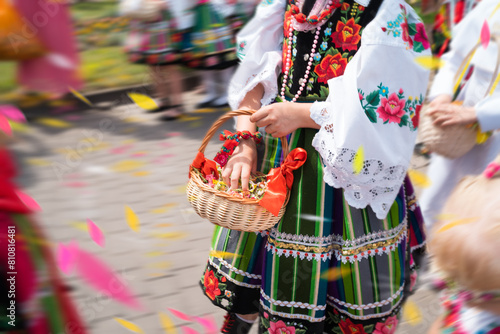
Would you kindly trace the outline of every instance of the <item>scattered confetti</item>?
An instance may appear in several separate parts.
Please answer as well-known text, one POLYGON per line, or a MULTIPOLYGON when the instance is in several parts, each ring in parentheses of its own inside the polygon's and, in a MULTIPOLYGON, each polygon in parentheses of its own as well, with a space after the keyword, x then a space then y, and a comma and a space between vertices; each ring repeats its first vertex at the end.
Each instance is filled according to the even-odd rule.
POLYGON ((148 257, 155 257, 160 256, 164 254, 164 252, 158 251, 151 251, 153 252, 149 252, 145 254, 148 257))
POLYGON ((169 311, 176 317, 182 320, 189 322, 191 322, 191 317, 187 315, 186 314, 174 309, 168 308, 169 311))
POLYGON ((480 145, 481 144, 485 143, 490 137, 491 136, 490 134, 479 131, 478 130, 476 137, 476 143, 480 145))
POLYGON ((165 332, 165 334, 177 334, 177 331, 175 326, 173 322, 168 315, 167 315, 163 313, 159 313, 160 321, 165 332))
POLYGON ((141 157, 147 155, 148 152, 142 151, 140 152, 135 152, 130 155, 133 157, 141 157))
POLYGON ((150 175, 151 173, 148 171, 137 171, 139 172, 135 172, 131 175, 138 177, 141 177, 150 175))
POLYGON ((171 267, 172 265, 172 263, 170 262, 157 262, 159 263, 154 263, 148 264, 148 267, 158 269, 166 269, 171 267))
POLYGON ((185 122, 189 121, 200 120, 201 118, 201 117, 185 116, 181 116, 179 120, 180 121, 185 121, 185 122))
POLYGON ((105 239, 104 235, 100 229, 92 220, 88 219, 87 220, 87 225, 89 234, 92 240, 98 245, 102 247, 104 247, 105 243, 105 239))
POLYGON ((173 146, 173 144, 168 142, 160 142, 160 146, 167 148, 169 148, 173 146))
POLYGON ((194 318, 198 323, 202 325, 205 330, 204 333, 207 334, 216 334, 220 331, 219 330, 212 316, 208 316, 204 318, 198 317, 194 317, 194 318))
POLYGON ((481 31, 480 40, 481 38, 481 43, 484 49, 485 49, 488 47, 490 40, 490 31, 487 20, 485 20, 482 27, 481 31))
POLYGON ((68 128, 72 126, 73 125, 69 123, 61 120, 60 119, 44 117, 37 119, 37 123, 51 127, 58 128, 68 128))
POLYGON ((127 321, 123 319, 118 318, 114 318, 115 322, 116 321, 124 327, 133 332, 137 333, 144 334, 143 330, 138 326, 131 322, 127 321))
POLYGON ((125 206, 125 212, 126 220, 128 224, 133 231, 138 232, 140 227, 140 222, 137 216, 134 212, 129 206, 125 206))
POLYGON ((67 182, 63 183, 64 186, 74 188, 80 188, 87 187, 88 185, 88 184, 84 182, 80 182, 76 181, 74 182, 67 182))
POLYGON ((69 89, 74 96, 85 103, 90 106, 92 106, 92 103, 85 97, 82 94, 70 87, 69 88, 69 89))
POLYGON ((199 332, 189 327, 185 326, 181 327, 181 328, 184 334, 199 334, 199 332))
POLYGON ((26 122, 26 119, 23 113, 17 108, 13 106, 9 105, 1 105, 0 108, 0 115, 4 116, 8 119, 15 122, 22 123, 26 122))
POLYGON ((181 132, 169 132, 171 133, 167 133, 166 136, 169 137, 176 137, 181 136, 184 134, 181 132))
POLYGON ((77 253, 76 269, 79 275, 84 281, 92 287, 110 297, 123 304, 136 309, 140 308, 138 301, 133 296, 126 284, 106 264, 92 254, 78 248, 77 253), (113 288, 109 289, 111 285, 113 288))
POLYGON ((69 276, 73 268, 74 264, 74 259, 76 254, 76 250, 77 246, 76 242, 73 241, 67 245, 60 243, 57 246, 56 255, 56 259, 58 266, 62 272, 69 276))
POLYGON ((353 170, 355 174, 359 174, 362 171, 364 163, 364 148, 361 146, 360 146, 355 155, 353 161, 353 170))
POLYGON ((123 122, 130 123, 137 123, 146 121, 147 120, 137 117, 128 117, 123 119, 123 122))
POLYGON ((148 96, 142 94, 134 93, 128 93, 128 95, 133 102, 138 106, 143 109, 148 110, 154 110, 158 108, 157 104, 153 99, 148 96))
POLYGON ((408 321, 410 325, 414 326, 416 325, 422 321, 422 316, 421 312, 416 304, 412 300, 408 300, 403 308, 403 317, 404 317, 406 321, 408 321))
POLYGON ((144 162, 133 160, 125 160, 114 164, 111 168, 113 171, 118 172, 130 172, 140 168, 144 166, 145 164, 144 162))
POLYGON ((15 132, 19 132, 24 133, 28 132, 29 128, 27 125, 18 122, 12 121, 9 122, 12 128, 15 132))
POLYGON ((436 216, 435 215, 435 219, 438 221, 442 221, 449 220, 456 218, 456 215, 452 214, 440 214, 436 216))
POLYGON ((426 188, 430 186, 431 182, 429 178, 423 173, 419 171, 412 169, 408 169, 408 174, 413 185, 418 186, 416 187, 426 188))
POLYGON ((2 115, 0 115, 0 131, 4 132, 6 135, 11 136, 12 134, 12 128, 10 123, 6 117, 2 115))
POLYGON ((88 232, 88 227, 86 222, 73 221, 75 222, 71 222, 70 225, 79 230, 86 232, 88 232))
POLYGON ((149 212, 156 214, 160 214, 168 212, 169 210, 178 205, 178 203, 169 203, 157 208, 152 210, 149 212))
POLYGON ((155 233, 151 234, 151 236, 162 239, 170 239, 175 240, 182 239, 188 236, 187 235, 187 234, 183 232, 172 232, 168 233, 155 233))
POLYGON ((25 193, 19 190, 16 190, 16 193, 19 198, 30 210, 35 211, 41 211, 41 207, 40 206, 32 197, 25 193))
POLYGON ((339 279, 344 275, 348 274, 349 273, 349 269, 345 268, 344 269, 337 267, 326 270, 322 273, 320 277, 325 280, 330 281, 335 281, 339 279))
POLYGON ((40 167, 46 167, 51 165, 51 163, 47 160, 39 158, 30 158, 25 161, 30 165, 40 167))
POLYGON ((173 226, 173 224, 167 223, 159 223, 161 224, 156 224, 155 227, 169 227, 173 226))
POLYGON ((231 258, 235 258, 242 257, 242 255, 237 254, 228 252, 212 250, 209 252, 209 256, 226 259, 231 258))
POLYGON ((426 69, 432 70, 436 70, 440 68, 444 65, 444 61, 440 58, 433 56, 420 56, 415 58, 415 61, 421 66, 426 69))
POLYGON ((442 227, 436 232, 439 233, 440 233, 450 229, 457 226, 462 225, 468 224, 476 221, 480 218, 476 217, 474 218, 472 218, 462 219, 448 223, 442 227))
POLYGON ((130 144, 126 144, 128 145, 125 145, 117 147, 111 149, 110 152, 114 154, 119 154, 123 153, 131 148, 133 146, 130 144))
POLYGON ((177 187, 173 190, 175 193, 184 194, 186 193, 187 185, 182 185, 177 187))

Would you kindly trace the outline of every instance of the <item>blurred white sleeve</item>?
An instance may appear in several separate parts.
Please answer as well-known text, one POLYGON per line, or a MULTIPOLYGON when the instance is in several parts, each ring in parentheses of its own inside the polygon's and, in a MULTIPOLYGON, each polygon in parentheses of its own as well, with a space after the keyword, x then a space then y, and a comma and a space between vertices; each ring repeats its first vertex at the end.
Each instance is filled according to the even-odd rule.
POLYGON ((240 32, 237 37, 237 55, 241 62, 236 71, 229 85, 228 91, 229 103, 232 109, 237 109, 246 94, 254 88, 260 83, 264 88, 264 95, 261 101, 263 106, 271 103, 278 93, 278 76, 281 69, 282 61, 282 49, 283 37, 284 15, 287 0, 278 0, 270 4, 264 2, 259 5, 255 15, 245 26, 240 32))
POLYGON ((500 92, 488 97, 481 100, 475 107, 476 113, 481 130, 485 132, 500 129, 500 108, 499 110, 500 102, 500 92))
POLYGON ((379 33, 381 20, 375 21, 371 28, 366 27, 359 50, 348 64, 343 75, 329 80, 329 95, 326 101, 313 104, 310 117, 321 127, 314 139, 312 144, 322 157, 324 165, 324 181, 331 186, 344 189, 344 195, 349 205, 358 208, 366 208, 369 204, 380 220, 385 218, 399 192, 407 172, 416 139, 420 108, 426 93, 429 71, 415 63, 415 57, 430 55, 430 48, 414 51, 399 39, 379 33), (358 156, 355 163, 356 153, 363 151, 358 156))

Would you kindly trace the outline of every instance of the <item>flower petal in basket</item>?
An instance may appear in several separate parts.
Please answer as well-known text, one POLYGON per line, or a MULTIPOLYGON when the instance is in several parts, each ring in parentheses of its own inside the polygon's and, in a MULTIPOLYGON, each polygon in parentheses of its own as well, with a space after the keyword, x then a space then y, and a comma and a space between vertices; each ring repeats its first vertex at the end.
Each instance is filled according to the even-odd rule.
POLYGON ((196 168, 200 170, 205 177, 208 175, 212 174, 216 180, 219 178, 219 174, 217 170, 217 166, 215 162, 211 160, 205 158, 204 153, 200 152, 199 151, 191 165, 192 168, 196 168))
POLYGON ((304 164, 307 158, 307 152, 301 148, 296 148, 290 152, 284 162, 280 167, 272 169, 269 173, 267 179, 269 181, 266 192, 264 194, 263 198, 259 201, 259 205, 265 208, 275 216, 278 216, 280 210, 286 200, 288 189, 291 189, 293 182, 293 170, 296 170, 304 164))

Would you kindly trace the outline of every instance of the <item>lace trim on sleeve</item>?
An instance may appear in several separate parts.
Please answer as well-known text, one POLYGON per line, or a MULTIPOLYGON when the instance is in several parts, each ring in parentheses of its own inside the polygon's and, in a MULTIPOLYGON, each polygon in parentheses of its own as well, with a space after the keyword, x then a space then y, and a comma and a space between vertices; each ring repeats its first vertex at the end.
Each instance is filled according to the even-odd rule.
POLYGON ((261 100, 262 106, 268 105, 275 99, 278 94, 276 68, 269 68, 269 66, 259 73, 251 75, 244 83, 240 84, 232 81, 228 91, 228 100, 230 105, 233 110, 237 109, 248 92, 255 88, 259 83, 263 85, 264 89, 264 94, 261 100))
POLYGON ((312 144, 322 157, 324 164, 324 181, 332 187, 344 189, 344 195, 349 205, 358 208, 364 208, 369 204, 379 219, 384 219, 391 207, 400 189, 406 174, 406 166, 401 165, 389 166, 385 166, 381 161, 374 159, 365 160, 361 172, 356 176, 357 180, 356 185, 350 182, 353 178, 353 163, 356 153, 354 150, 345 148, 336 148, 333 132, 333 127, 330 123, 321 128, 314 138, 312 144))
POLYGON ((310 109, 310 116, 313 121, 320 126, 324 126, 322 125, 328 120, 329 114, 327 108, 328 108, 328 104, 329 103, 325 102, 315 101, 317 102, 314 102, 310 109))

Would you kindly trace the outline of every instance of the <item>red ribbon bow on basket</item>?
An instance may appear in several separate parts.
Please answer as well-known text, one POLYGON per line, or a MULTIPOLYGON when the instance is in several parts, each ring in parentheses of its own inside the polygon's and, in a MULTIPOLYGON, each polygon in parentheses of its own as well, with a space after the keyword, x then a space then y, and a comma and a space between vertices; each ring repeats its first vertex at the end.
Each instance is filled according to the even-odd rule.
POLYGON ((281 208, 286 201, 287 193, 287 189, 291 189, 293 184, 293 172, 304 164, 307 158, 307 152, 301 148, 296 148, 289 153, 281 167, 273 168, 269 173, 267 177, 268 183, 267 189, 263 197, 259 202, 259 205, 265 208, 275 216, 278 216, 281 208))
POLYGON ((214 161, 207 159, 206 158, 202 152, 198 152, 192 164, 191 163, 191 167, 199 169, 205 177, 211 174, 215 177, 214 178, 218 180, 219 176, 216 163, 214 161))

